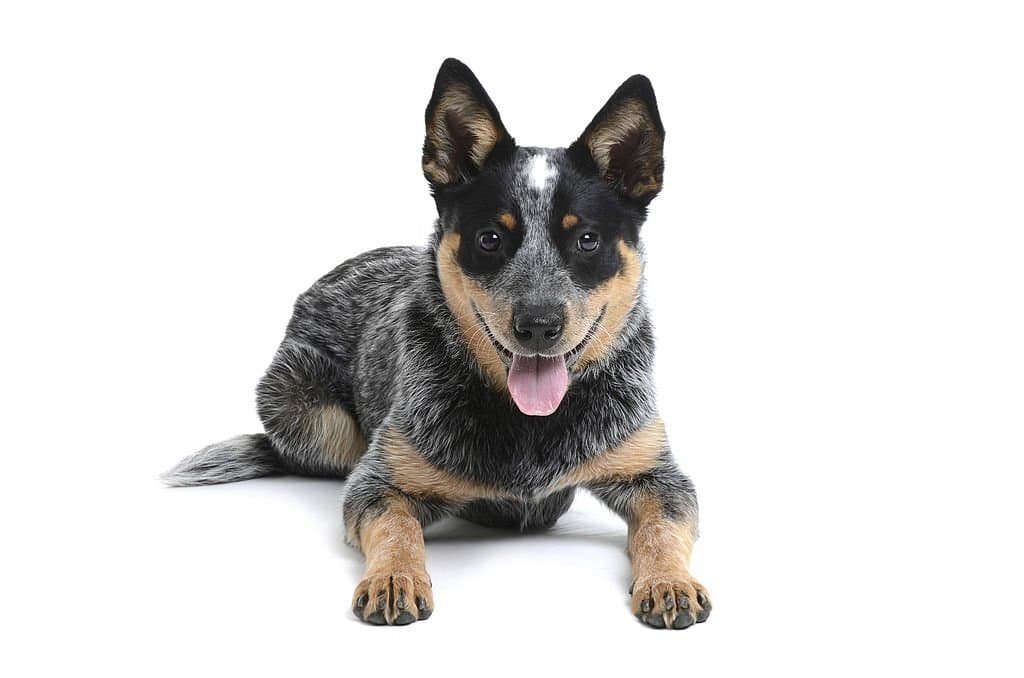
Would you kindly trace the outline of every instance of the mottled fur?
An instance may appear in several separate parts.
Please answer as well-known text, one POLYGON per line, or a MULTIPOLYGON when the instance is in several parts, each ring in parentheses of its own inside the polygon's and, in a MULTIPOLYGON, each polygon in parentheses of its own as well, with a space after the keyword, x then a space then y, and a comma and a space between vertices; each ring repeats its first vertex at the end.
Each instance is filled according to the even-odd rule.
POLYGON ((638 236, 648 203, 661 186, 663 131, 650 83, 641 76, 630 77, 569 149, 517 147, 478 81, 463 64, 449 59, 441 68, 427 112, 424 166, 440 215, 429 246, 380 248, 344 262, 298 298, 283 342, 256 391, 265 434, 239 437, 207 448, 182 462, 166 476, 172 485, 226 482, 277 473, 347 477, 343 510, 348 540, 367 554, 367 574, 352 600, 357 616, 371 623, 400 624, 426 618, 434 608, 423 558, 421 526, 446 515, 458 515, 481 524, 522 529, 548 528, 568 509, 577 487, 588 489, 629 522, 634 575, 634 613, 649 625, 679 628, 704 619, 710 607, 706 592, 688 576, 689 551, 696 536, 697 506, 692 485, 673 460, 656 405, 652 378, 653 338, 643 291, 643 249, 638 236), (504 384, 515 336, 512 317, 525 305, 544 303, 562 310, 566 327, 552 352, 563 354, 571 376, 569 391, 552 415, 528 416, 518 410, 504 384), (477 247, 481 227, 499 232, 503 248, 492 255, 477 247), (600 239, 601 248, 590 254, 576 246, 583 232, 600 239))

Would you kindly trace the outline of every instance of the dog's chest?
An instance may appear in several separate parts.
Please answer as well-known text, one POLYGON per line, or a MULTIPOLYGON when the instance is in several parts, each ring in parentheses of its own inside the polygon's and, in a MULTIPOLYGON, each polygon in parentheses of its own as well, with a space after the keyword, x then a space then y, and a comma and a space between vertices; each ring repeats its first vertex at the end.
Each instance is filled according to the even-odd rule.
POLYGON ((434 440, 432 460, 450 471, 514 496, 525 498, 537 498, 560 488, 573 471, 608 448, 608 432, 616 427, 605 421, 601 427, 568 417, 534 418, 513 415, 502 419, 468 416, 444 436, 448 440, 434 440))

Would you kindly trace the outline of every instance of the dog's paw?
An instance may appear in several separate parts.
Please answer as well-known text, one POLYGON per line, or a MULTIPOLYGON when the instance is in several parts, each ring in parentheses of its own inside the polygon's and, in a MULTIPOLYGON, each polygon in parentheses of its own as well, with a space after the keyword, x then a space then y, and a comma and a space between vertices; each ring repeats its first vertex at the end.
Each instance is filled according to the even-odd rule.
POLYGON ((711 601, 706 589, 689 575, 671 577, 648 577, 639 579, 634 582, 630 590, 632 597, 632 612, 642 622, 652 627, 659 628, 684 629, 696 623, 704 622, 709 616, 711 609, 711 601))
POLYGON ((354 614, 360 619, 368 623, 378 625, 404 625, 429 618, 433 611, 433 603, 430 579, 426 573, 384 572, 371 574, 361 581, 354 592, 352 606, 354 614))

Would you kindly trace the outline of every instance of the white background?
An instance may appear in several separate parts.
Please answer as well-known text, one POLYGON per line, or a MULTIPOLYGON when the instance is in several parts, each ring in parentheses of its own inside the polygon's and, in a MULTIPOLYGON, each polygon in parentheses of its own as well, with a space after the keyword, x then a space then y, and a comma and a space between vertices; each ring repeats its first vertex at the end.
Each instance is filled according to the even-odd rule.
POLYGON ((550 675, 864 675, 1021 675, 1020 457, 1024 449, 1024 199, 1024 25, 1014 3, 672 3, 419 3, 416 7, 207 2, 4 3, 0 12, 0 281, 2 333, 2 666, 4 675, 550 675), (423 113, 436 69, 446 55, 463 58, 483 80, 515 138, 529 145, 564 145, 574 138, 623 78, 642 71, 654 81, 667 134, 665 187, 645 228, 650 296, 659 338, 657 373, 662 409, 677 456, 698 485, 703 525, 693 567, 716 601, 710 622, 683 632, 648 631, 628 614, 624 526, 590 497, 581 497, 553 534, 523 538, 450 523, 431 530, 427 551, 438 607, 431 621, 404 628, 362 627, 348 612, 361 558, 341 542, 340 482, 280 479, 193 490, 163 490, 156 474, 203 444, 259 428, 252 390, 280 340, 295 296, 335 264, 372 246, 425 243, 435 213, 419 168, 423 113))

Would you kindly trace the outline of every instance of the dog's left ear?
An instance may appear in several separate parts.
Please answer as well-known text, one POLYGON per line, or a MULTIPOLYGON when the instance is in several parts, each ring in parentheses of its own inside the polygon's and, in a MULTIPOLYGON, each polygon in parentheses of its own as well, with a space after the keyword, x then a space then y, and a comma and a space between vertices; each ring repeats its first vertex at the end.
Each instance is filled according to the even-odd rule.
POLYGON ((644 75, 634 75, 625 81, 615 92, 579 138, 568 149, 570 156, 583 166, 594 170, 627 198, 645 205, 661 190, 664 166, 663 155, 664 133, 652 85, 644 75))
POLYGON ((425 176, 434 188, 457 184, 470 180, 493 158, 514 149, 514 141, 505 129, 496 108, 476 77, 466 65, 450 57, 444 61, 436 77, 433 93, 426 110, 426 136, 424 144, 422 165, 425 176))

